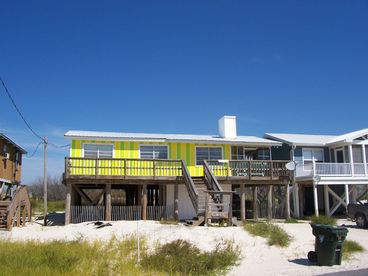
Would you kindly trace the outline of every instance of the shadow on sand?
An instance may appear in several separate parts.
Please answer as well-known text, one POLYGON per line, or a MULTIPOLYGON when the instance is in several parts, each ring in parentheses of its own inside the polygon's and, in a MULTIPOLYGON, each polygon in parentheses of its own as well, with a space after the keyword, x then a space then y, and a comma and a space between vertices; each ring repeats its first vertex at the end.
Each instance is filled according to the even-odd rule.
MULTIPOLYGON (((61 226, 65 225, 65 213, 58 212, 54 212, 48 214, 47 226, 61 226)), ((44 217, 43 216, 39 216, 35 218, 36 219, 32 222, 38 224, 43 225, 44 222, 43 221, 44 217)))
POLYGON ((294 263, 299 265, 308 266, 312 266, 316 265, 312 263, 306 258, 296 258, 298 259, 288 260, 288 262, 294 263))

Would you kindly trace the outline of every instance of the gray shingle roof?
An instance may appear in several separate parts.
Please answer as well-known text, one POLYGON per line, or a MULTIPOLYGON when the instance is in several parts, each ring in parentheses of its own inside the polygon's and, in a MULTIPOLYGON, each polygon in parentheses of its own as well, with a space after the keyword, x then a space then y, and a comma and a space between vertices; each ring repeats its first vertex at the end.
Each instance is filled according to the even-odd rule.
POLYGON ((70 130, 64 136, 68 138, 75 139, 85 139, 104 140, 141 141, 164 142, 182 142, 205 143, 239 144, 245 145, 260 146, 280 146, 282 143, 270 140, 253 136, 239 136, 234 139, 224 138, 220 137, 216 135, 200 135, 178 134, 160 134, 138 133, 107 132, 90 131, 86 131, 70 130))

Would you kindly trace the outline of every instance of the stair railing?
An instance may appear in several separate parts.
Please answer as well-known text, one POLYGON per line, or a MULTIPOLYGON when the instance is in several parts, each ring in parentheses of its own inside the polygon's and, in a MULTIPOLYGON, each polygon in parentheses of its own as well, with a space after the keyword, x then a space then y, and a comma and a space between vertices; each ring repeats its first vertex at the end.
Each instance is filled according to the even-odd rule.
POLYGON ((20 226, 20 221, 22 215, 22 219, 23 225, 25 225, 26 219, 27 216, 29 220, 31 219, 30 208, 31 206, 28 194, 26 187, 18 187, 17 189, 14 197, 8 208, 7 217, 7 230, 11 230, 12 228, 15 216, 17 217, 17 226, 20 226), (23 214, 21 214, 20 215, 21 207, 25 207, 23 209, 23 214))
POLYGON ((198 213, 198 194, 199 196, 197 189, 195 185, 184 161, 182 159, 182 176, 184 180, 184 183, 188 191, 189 196, 192 202, 194 208, 198 213))
POLYGON ((223 190, 219 183, 209 166, 206 160, 204 160, 203 163, 204 174, 205 180, 208 190, 222 192, 223 190))

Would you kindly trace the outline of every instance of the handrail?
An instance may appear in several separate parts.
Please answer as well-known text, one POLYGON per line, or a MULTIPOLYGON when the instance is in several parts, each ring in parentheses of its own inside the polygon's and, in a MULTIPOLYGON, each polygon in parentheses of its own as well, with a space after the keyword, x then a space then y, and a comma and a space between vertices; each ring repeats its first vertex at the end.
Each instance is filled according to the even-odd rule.
MULTIPOLYGON (((30 220, 30 202, 28 194, 26 187, 18 187, 16 191, 15 195, 13 199, 8 207, 7 214, 7 230, 11 230, 12 229, 13 221, 14 216, 17 215, 17 220, 21 219, 20 218, 20 209, 23 205, 26 209, 23 214, 23 225, 25 222, 25 216, 27 215, 30 220)), ((17 225, 19 226, 21 221, 17 221, 17 225)))
POLYGON ((193 206, 196 211, 198 211, 198 195, 199 197, 198 191, 195 185, 184 161, 183 159, 182 161, 182 174, 184 181, 185 184, 188 191, 189 196, 192 202, 193 206))
POLYGON ((222 192, 223 190, 218 182, 216 178, 213 174, 206 160, 204 160, 203 163, 204 175, 208 189, 214 191, 218 191, 222 192))
POLYGON ((244 177, 250 180, 254 177, 269 177, 271 180, 275 177, 290 177, 292 173, 288 170, 287 170, 285 166, 288 161, 284 160, 228 160, 224 161, 212 160, 207 160, 207 165, 211 168, 212 172, 215 176, 224 177, 244 177))
POLYGON ((182 176, 182 160, 156 159, 119 158, 93 158, 71 157, 65 157, 65 177, 67 178, 73 175, 82 175, 95 176, 95 177, 103 175, 128 176, 150 176, 154 177, 165 176, 182 176))

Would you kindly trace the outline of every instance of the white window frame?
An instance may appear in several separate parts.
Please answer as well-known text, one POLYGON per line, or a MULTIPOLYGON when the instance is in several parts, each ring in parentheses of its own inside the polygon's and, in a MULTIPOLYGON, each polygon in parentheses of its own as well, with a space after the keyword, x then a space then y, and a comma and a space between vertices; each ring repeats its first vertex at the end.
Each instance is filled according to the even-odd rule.
MULTIPOLYGON (((98 145, 96 146, 103 145, 108 145, 112 146, 112 158, 115 158, 115 145, 112 143, 82 143, 82 155, 84 159, 85 157, 84 146, 87 145, 98 145)), ((99 157, 96 158, 99 159, 99 157)))
POLYGON ((322 158, 323 156, 322 160, 318 160, 318 161, 323 162, 325 161, 324 150, 323 148, 302 148, 302 156, 303 166, 305 163, 305 161, 313 161, 313 156, 312 159, 305 159, 304 156, 304 150, 319 151, 323 152, 322 153, 322 158))
POLYGON ((219 146, 195 146, 195 166, 200 167, 204 166, 202 165, 197 165, 197 148, 220 148, 221 150, 221 159, 224 159, 223 147, 219 146))
MULTIPOLYGON (((138 153, 139 159, 143 159, 141 157, 141 147, 144 146, 160 147, 166 147, 167 151, 167 158, 163 160, 169 160, 169 158, 170 154, 168 145, 163 144, 159 145, 161 144, 140 144, 139 147, 138 153)), ((156 159, 151 159, 154 160, 156 159)))

